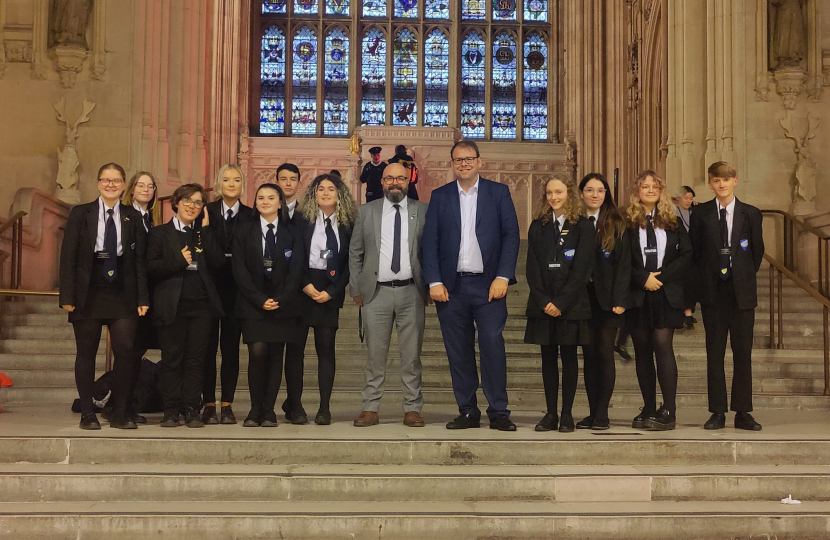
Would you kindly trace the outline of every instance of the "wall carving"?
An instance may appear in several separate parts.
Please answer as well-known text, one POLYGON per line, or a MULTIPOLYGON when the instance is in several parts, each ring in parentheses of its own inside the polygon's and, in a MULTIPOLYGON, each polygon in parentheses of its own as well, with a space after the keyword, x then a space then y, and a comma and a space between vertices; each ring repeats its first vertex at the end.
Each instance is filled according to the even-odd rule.
POLYGON ((814 213, 816 209, 814 200, 816 195, 816 165, 809 153, 809 143, 816 135, 820 120, 808 113, 808 128, 803 138, 796 135, 790 115, 786 114, 778 120, 786 136, 795 143, 794 153, 797 157, 795 169, 793 175, 793 187, 791 212, 797 215, 805 215, 814 213))
POLYGON ((76 148, 76 142, 79 136, 78 129, 81 124, 90 121, 90 114, 97 104, 84 99, 83 104, 83 111, 80 117, 73 123, 67 119, 65 109, 65 100, 63 97, 52 104, 58 115, 57 119, 66 125, 65 138, 65 143, 62 149, 57 149, 58 167, 55 195, 57 199, 72 205, 80 204, 80 193, 78 183, 78 170, 80 163, 76 148))
POLYGON ((8 62, 27 63, 32 61, 32 51, 31 42, 27 41, 5 41, 5 60, 8 62))

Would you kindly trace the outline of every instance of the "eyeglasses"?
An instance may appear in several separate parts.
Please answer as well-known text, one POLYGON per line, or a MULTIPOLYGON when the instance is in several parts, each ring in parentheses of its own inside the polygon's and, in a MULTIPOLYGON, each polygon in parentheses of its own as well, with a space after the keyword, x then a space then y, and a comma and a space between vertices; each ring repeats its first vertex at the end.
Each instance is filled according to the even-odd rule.
POLYGON ((585 188, 582 193, 589 194, 605 195, 607 191, 605 188, 585 188))
POLYGON ((463 163, 465 163, 469 165, 473 164, 475 161, 479 159, 479 155, 475 157, 455 158, 452 159, 453 164, 460 165, 463 163))
POLYGON ((135 189, 142 190, 148 189, 152 191, 155 191, 156 187, 154 184, 150 184, 138 183, 135 185, 135 189))
POLYGON ((125 183, 123 179, 111 179, 99 178, 98 183, 105 186, 109 185, 110 186, 120 186, 125 183))
POLYGON ((385 176, 381 179, 383 183, 390 184, 395 183, 402 184, 408 181, 408 178, 404 176, 385 176))
POLYGON ((181 199, 180 202, 186 206, 192 206, 200 209, 204 207, 205 203, 201 200, 195 200, 186 197, 181 199))

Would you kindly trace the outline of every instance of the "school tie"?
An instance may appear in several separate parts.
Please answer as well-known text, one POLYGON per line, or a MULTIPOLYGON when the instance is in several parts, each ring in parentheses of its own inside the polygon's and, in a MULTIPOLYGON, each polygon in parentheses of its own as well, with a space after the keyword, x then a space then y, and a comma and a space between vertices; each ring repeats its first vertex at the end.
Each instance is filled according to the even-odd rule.
POLYGON ((150 230, 153 226, 152 219, 149 211, 143 215, 144 222, 146 230, 150 230))
POLYGON ((656 234, 653 227, 652 220, 652 216, 648 215, 647 218, 647 246, 648 251, 646 254, 646 270, 649 272, 656 272, 658 267, 657 243, 656 234))
POLYGON ((399 273, 401 266, 401 224, 400 205, 395 203, 394 207, 396 211, 394 222, 394 228, 393 249, 391 267, 392 272, 396 274, 399 273))
POLYGON ((589 216, 589 222, 590 222, 592 226, 594 226, 596 230, 595 216, 589 216))
POLYGON ((228 209, 226 215, 226 221, 230 221, 233 217, 233 211, 232 209, 228 209))
POLYGON ((558 220, 559 219, 554 219, 553 223, 553 227, 554 243, 558 246, 559 241, 561 232, 560 231, 560 224, 558 220))
POLYGON ((336 237, 332 227, 330 218, 325 218, 326 248, 329 253, 329 257, 327 260, 327 269, 329 277, 331 281, 336 281, 338 270, 338 245, 336 237))
MULTIPOLYGON (((267 226, 268 230, 265 237, 265 258, 275 262, 276 246, 276 239, 274 231, 274 224, 270 222, 267 226)), ((266 268, 266 272, 269 276, 271 274, 272 268, 266 268)))
POLYGON ((117 268, 117 232, 114 217, 114 209, 107 209, 108 217, 105 226, 104 249, 108 254, 108 258, 104 260, 105 278, 112 283, 116 278, 117 268))
POLYGON ((719 223, 723 249, 720 255, 720 279, 726 281, 731 275, 731 262, 730 255, 725 251, 729 249, 728 227, 725 207, 720 209, 719 223))

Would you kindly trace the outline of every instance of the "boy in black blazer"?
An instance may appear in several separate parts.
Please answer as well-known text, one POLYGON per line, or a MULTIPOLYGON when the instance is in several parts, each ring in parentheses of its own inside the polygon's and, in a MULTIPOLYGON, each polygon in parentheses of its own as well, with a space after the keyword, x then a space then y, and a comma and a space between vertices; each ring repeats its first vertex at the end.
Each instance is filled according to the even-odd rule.
POLYGON ((752 382, 751 361, 754 327, 754 310, 757 305, 757 287, 756 278, 763 256, 762 214, 756 207, 740 202, 733 194, 738 183, 737 170, 729 163, 720 161, 711 165, 708 170, 708 182, 716 197, 712 200, 699 205, 691 217, 690 232, 697 269, 697 295, 702 307, 703 321, 706 333, 707 373, 710 419, 704 424, 705 429, 724 429, 727 399, 724 364, 727 336, 730 336, 734 368, 730 409, 736 412, 735 425, 737 429, 759 431, 762 427, 752 416, 752 382))

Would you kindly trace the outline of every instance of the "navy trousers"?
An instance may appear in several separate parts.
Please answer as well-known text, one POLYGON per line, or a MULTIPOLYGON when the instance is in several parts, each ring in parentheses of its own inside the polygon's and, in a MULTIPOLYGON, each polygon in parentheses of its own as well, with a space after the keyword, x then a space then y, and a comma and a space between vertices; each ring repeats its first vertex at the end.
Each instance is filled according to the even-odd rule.
POLYGON ((437 311, 449 362, 453 389, 460 413, 480 417, 476 395, 479 383, 475 354, 475 342, 477 329, 480 355, 482 389, 488 402, 487 415, 491 420, 499 416, 509 417, 507 387, 506 353, 503 332, 507 317, 506 298, 488 302, 490 282, 478 276, 457 276, 453 290, 449 290, 449 302, 436 303, 437 311))

